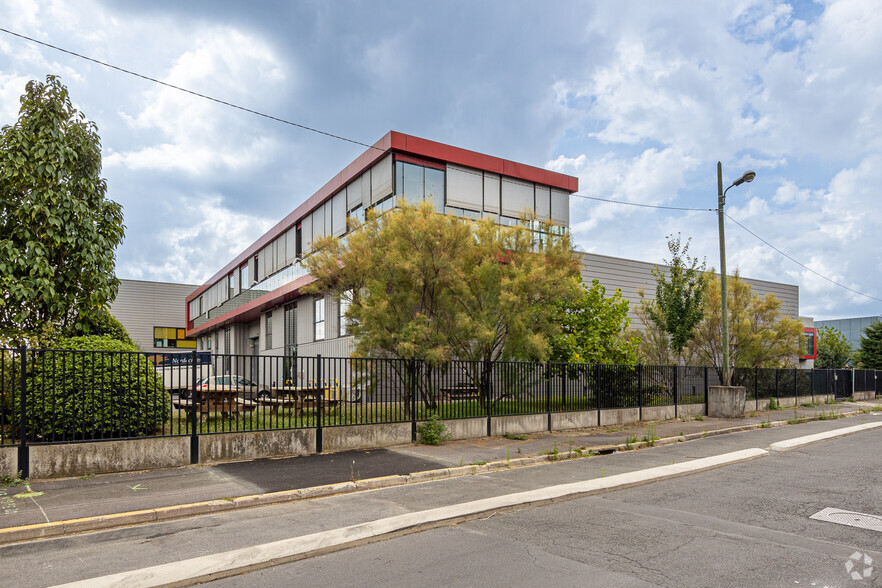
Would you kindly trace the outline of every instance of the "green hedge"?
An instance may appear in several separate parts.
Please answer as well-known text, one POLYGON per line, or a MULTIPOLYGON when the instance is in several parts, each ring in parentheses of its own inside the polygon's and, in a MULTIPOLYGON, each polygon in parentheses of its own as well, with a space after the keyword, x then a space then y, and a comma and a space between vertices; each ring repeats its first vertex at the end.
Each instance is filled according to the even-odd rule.
MULTIPOLYGON (((170 416, 170 400, 152 364, 131 345, 107 336, 84 336, 59 340, 56 351, 36 351, 28 353, 28 378, 26 408, 28 438, 33 441, 76 440, 144 436, 159 433, 170 416)), ((20 399, 16 396, 11 418, 16 431, 19 426, 20 399)))

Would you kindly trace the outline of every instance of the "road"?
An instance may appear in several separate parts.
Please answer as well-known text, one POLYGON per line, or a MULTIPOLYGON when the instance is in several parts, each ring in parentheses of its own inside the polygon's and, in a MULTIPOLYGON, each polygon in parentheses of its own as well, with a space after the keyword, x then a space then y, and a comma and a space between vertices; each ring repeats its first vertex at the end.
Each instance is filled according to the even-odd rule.
POLYGON ((871 432, 811 445, 800 449, 689 476, 550 505, 502 513, 450 527, 410 535, 210 583, 213 587, 314 585, 355 586, 369 580, 370 585, 482 586, 882 586, 882 432, 871 432), (827 507, 876 515, 876 531, 808 518, 827 507), (863 555, 868 555, 877 567, 864 578, 868 566, 863 555), (854 580, 850 573, 859 573, 862 579, 854 580))
MULTIPOLYGON (((407 585, 454 586, 592 585, 597 586, 859 586, 882 585, 882 568, 863 581, 851 580, 845 565, 856 551, 882 564, 882 536, 879 532, 808 519, 827 506, 881 516, 882 428, 696 474, 548 505, 487 514, 482 519, 408 535, 213 582, 215 586, 407 585)), ((44 586, 201 556, 458 502, 687 461, 749 447, 768 447, 770 443, 801 435, 855 425, 858 418, 722 436, 656 448, 290 504, 0 548, 0 560, 9 578, 27 578, 29 586, 44 586)), ((852 571, 865 571, 864 559, 852 564, 852 571)), ((868 415, 860 420, 879 421, 882 417, 868 415)))

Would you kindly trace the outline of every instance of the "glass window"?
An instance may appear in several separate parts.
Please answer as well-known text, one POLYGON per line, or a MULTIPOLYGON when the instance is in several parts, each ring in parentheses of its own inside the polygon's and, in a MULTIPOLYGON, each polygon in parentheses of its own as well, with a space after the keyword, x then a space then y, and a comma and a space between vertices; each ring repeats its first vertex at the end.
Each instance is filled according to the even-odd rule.
POLYGON ((325 302, 324 298, 317 298, 314 303, 314 338, 316 341, 325 339, 325 302))
POLYGON ((431 168, 425 168, 425 199, 432 202, 435 210, 439 212, 444 210, 445 192, 445 171, 431 168))
POLYGON ((340 299, 338 307, 339 309, 339 319, 338 323, 339 327, 339 336, 342 337, 348 335, 348 327, 346 313, 349 307, 351 298, 351 291, 343 294, 340 299))
POLYGON ((168 327, 154 327, 154 347, 159 348, 190 348, 194 349, 198 346, 195 338, 187 338, 185 335, 185 329, 168 327))
POLYGON ((265 316, 265 349, 271 349, 273 345, 272 338, 272 328, 273 324, 272 317, 273 314, 271 310, 265 316))
POLYGON ((228 277, 228 299, 233 298, 235 294, 235 289, 236 285, 235 280, 235 273, 231 273, 228 277))
POLYGON ((246 289, 250 286, 249 279, 249 269, 247 264, 244 265, 239 268, 240 278, 241 289, 246 289))
POLYGON ((424 168, 420 166, 404 163, 400 165, 403 167, 404 181, 404 189, 403 194, 408 202, 419 202, 423 200, 424 192, 424 168))

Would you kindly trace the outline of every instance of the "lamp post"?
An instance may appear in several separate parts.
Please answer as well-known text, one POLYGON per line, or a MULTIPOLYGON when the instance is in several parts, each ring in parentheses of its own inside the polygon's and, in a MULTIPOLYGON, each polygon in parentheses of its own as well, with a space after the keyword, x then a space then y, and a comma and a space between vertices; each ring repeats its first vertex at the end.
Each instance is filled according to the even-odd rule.
POLYGON ((718 214, 721 269, 721 298, 722 342, 722 386, 729 386, 731 378, 730 369, 727 299, 727 280, 724 227, 724 209, 726 192, 732 187, 753 181, 756 175, 754 171, 748 170, 723 191, 723 183, 721 162, 717 163, 718 193, 718 214))

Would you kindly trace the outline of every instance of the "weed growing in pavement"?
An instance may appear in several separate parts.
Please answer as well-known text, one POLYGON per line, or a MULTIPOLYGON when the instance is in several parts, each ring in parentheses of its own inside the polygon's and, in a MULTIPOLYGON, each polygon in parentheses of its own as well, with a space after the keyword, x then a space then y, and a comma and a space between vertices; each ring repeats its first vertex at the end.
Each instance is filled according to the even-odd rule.
POLYGON ((437 414, 432 414, 428 420, 420 424, 417 429, 418 436, 420 443, 430 445, 439 445, 450 438, 450 433, 437 414))
POLYGON ((517 453, 519 454, 521 453, 521 449, 519 446, 517 449, 517 453))
POLYGON ((476 461, 478 460, 474 461, 469 465, 478 466, 486 465, 487 462, 485 461, 476 461))
POLYGON ((808 402, 806 403, 802 403, 801 406, 803 407, 810 408, 817 407, 818 405, 818 403, 812 402, 808 402))
POLYGON ((768 410, 779 410, 782 408, 776 398, 769 398, 768 410))
POLYGON ((656 433, 656 429, 655 425, 649 425, 647 428, 647 434, 644 435, 642 440, 649 446, 653 447, 655 441, 660 439, 656 433))
POLYGON ((521 435, 509 433, 502 434, 505 439, 514 440, 521 440, 519 441, 527 440, 527 436, 525 435, 521 435))
POLYGON ((590 450, 588 450, 587 455, 588 457, 592 457, 598 455, 598 452, 592 449, 590 450))
POLYGON ((28 482, 28 478, 22 478, 22 471, 20 470, 14 475, 10 475, 6 474, 0 475, 0 487, 14 487, 23 485, 28 482))
POLYGON ((682 422, 688 422, 691 420, 693 420, 688 416, 683 416, 678 419, 682 422))
POLYGON ((547 456, 548 454, 552 460, 557 460, 557 459, 559 452, 557 441, 555 440, 552 447, 549 451, 546 452, 547 456))
POLYGON ((507 464, 510 463, 510 451, 507 447, 506 449, 506 462, 507 464))
POLYGON ((767 416, 766 419, 761 421, 760 426, 762 428, 767 428, 771 427, 771 424, 770 417, 767 416))
POLYGON ((95 477, 95 474, 93 473, 88 473, 83 475, 79 478, 82 480, 89 480, 95 477))
POLYGON ((696 415, 695 414, 694 420, 699 421, 704 421, 704 416, 700 414, 696 415))
POLYGON ((354 482, 360 479, 360 472, 356 466, 356 464, 355 460, 353 460, 351 466, 350 481, 354 482))
POLYGON ((624 445, 625 450, 629 450, 633 449, 633 444, 637 442, 637 438, 636 435, 628 435, 626 439, 625 446, 624 445))

